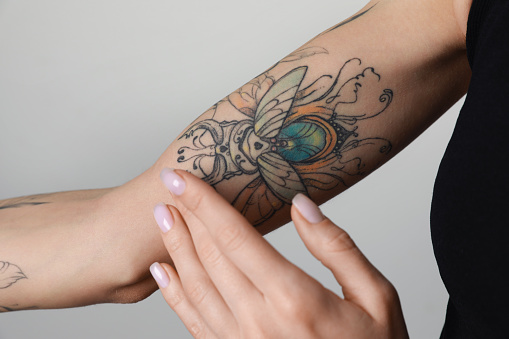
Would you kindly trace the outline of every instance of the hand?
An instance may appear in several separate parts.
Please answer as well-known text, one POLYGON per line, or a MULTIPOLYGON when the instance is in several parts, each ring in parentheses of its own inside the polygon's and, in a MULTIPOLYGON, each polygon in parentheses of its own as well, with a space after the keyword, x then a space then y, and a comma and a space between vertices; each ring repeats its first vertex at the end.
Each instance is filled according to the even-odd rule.
POLYGON ((177 208, 160 204, 154 209, 155 217, 162 230, 164 243, 173 260, 176 270, 171 265, 154 263, 151 267, 151 271, 161 290, 166 301, 179 316, 193 336, 199 338, 408 338, 397 292, 391 284, 364 256, 345 232, 323 216, 317 206, 303 194, 294 198, 291 212, 297 231, 312 254, 331 270, 344 292, 344 299, 324 288, 321 284, 285 259, 249 224, 247 220, 211 187, 189 173, 165 169, 160 176, 172 193, 177 208))

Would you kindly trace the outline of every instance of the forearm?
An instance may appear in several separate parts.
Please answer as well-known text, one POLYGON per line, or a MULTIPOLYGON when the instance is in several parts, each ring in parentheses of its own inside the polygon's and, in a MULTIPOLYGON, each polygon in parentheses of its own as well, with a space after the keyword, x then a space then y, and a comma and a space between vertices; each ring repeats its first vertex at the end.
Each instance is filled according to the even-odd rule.
POLYGON ((15 198, 0 201, 0 267, 0 306, 2 311, 44 307, 45 308, 84 304, 92 294, 69 292, 78 287, 77 282, 93 261, 90 257, 91 248, 87 249, 94 226, 94 200, 111 190, 103 189, 46 194, 15 198))
POLYGON ((133 249, 134 239, 127 239, 130 222, 126 220, 124 231, 117 229, 118 224, 112 220, 121 221, 121 217, 112 215, 117 211, 105 208, 102 198, 119 188, 109 188, 55 193, 0 200, 0 312, 29 309, 74 307, 106 302, 133 302, 143 299, 155 289, 154 283, 143 270, 131 269, 140 265, 129 259, 133 249), (116 244, 121 244, 125 248, 119 249, 116 244))
POLYGON ((466 92, 470 75, 461 35, 453 16, 451 4, 432 0, 423 2, 391 1, 372 2, 351 19, 321 34, 246 85, 217 103, 171 144, 152 169, 154 177, 164 167, 183 168, 205 179, 238 208, 264 233, 288 221, 289 197, 297 192, 303 192, 321 203, 353 185, 400 151, 422 132, 466 92), (290 103, 289 108, 282 104, 276 108, 281 111, 289 110, 280 114, 270 113, 262 117, 263 97, 276 93, 275 87, 291 77, 287 82, 283 99, 290 103), (296 141, 299 127, 321 130, 312 136, 315 140, 296 141), (299 143, 300 150, 282 144, 286 143, 299 143), (280 167, 269 173, 276 161, 280 167), (245 133, 234 139, 233 133, 245 133), (261 149, 255 150, 257 141, 261 149))
MULTIPOLYGON (((470 75, 464 48, 464 41, 453 17, 451 3, 432 0, 423 2, 389 1, 369 5, 358 13, 364 14, 317 37, 298 50, 309 53, 293 53, 257 78, 219 102, 192 123, 168 148, 153 166, 140 176, 104 198, 105 206, 112 205, 123 196, 129 196, 133 199, 129 208, 124 205, 117 205, 139 222, 141 241, 130 244, 140 250, 147 250, 144 243, 155 230, 149 216, 152 206, 161 201, 172 204, 166 189, 160 184, 159 173, 165 167, 185 169, 204 179, 238 208, 261 233, 266 233, 289 220, 289 196, 302 191, 320 204, 347 189, 400 151, 422 132, 466 92, 470 75), (276 138, 263 133, 263 129, 271 129, 270 124, 262 124, 256 131, 257 114, 265 96, 287 75, 300 71, 304 66, 305 74, 297 89, 288 113, 282 117, 283 123, 274 127, 276 138), (299 153, 286 150, 281 141, 289 141, 290 128, 299 122, 306 122, 309 128, 319 126, 329 130, 322 135, 336 143, 330 148, 325 147, 327 140, 299 160, 299 153), (239 127, 241 120, 245 127, 242 137, 249 135, 253 138, 235 139, 233 129, 239 127), (280 167, 267 175, 271 165, 280 167), (262 145, 257 150, 256 142, 262 145)), ((150 251, 159 251, 158 246, 151 246, 150 251)), ((303 146, 316 146, 313 140, 303 146)))
POLYGON ((155 289, 155 285, 147 280, 149 263, 168 260, 151 214, 153 206, 160 201, 171 203, 159 179, 159 171, 165 167, 186 169, 205 179, 238 208, 265 234, 289 219, 289 196, 301 191, 321 203, 354 184, 406 146, 465 92, 469 77, 467 61, 455 31, 456 22, 447 22, 449 8, 433 0, 424 2, 384 1, 369 4, 357 18, 324 33, 241 89, 228 96, 196 120, 175 140, 154 165, 143 174, 124 185, 85 200, 64 199, 58 203, 36 205, 0 210, 2 241, 9 246, 2 247, 0 260, 18 265, 26 276, 0 292, 0 302, 21 307, 68 307, 99 302, 139 300, 155 289), (287 75, 293 77, 286 86, 291 104, 281 108, 280 123, 256 122, 263 97, 287 75), (314 149, 307 154, 287 148, 289 141, 294 141, 300 127, 315 129, 318 134, 300 144, 314 149), (231 129, 243 127, 252 138, 235 139, 231 129), (277 163, 283 164, 269 174, 268 168, 277 163), (204 136, 197 144, 192 144, 194 136, 204 136), (28 232, 20 232, 20 225, 28 232), (274 130, 274 135, 263 130, 274 130))

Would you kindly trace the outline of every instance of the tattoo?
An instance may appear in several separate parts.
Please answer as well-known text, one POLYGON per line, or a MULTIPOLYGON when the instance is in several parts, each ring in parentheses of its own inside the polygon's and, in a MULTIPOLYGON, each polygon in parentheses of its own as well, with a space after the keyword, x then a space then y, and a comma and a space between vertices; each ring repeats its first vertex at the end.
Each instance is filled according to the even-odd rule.
POLYGON ((321 35, 325 34, 334 30, 351 22, 357 19, 362 16, 368 12, 374 7, 379 3, 377 3, 375 4, 366 10, 336 25, 324 32, 319 35, 321 35))
POLYGON ((0 306, 0 313, 3 312, 9 312, 23 310, 35 310, 40 308, 36 306, 23 307, 19 307, 18 303, 13 305, 9 307, 5 306, 0 306))
MULTIPOLYGON (((236 197, 232 204, 246 216, 256 226, 268 220, 273 214, 291 201, 296 194, 301 193, 312 197, 321 191, 334 189, 340 185, 347 187, 349 177, 366 175, 376 168, 393 147, 387 139, 376 137, 360 137, 358 122, 375 117, 385 111, 393 100, 393 91, 380 85, 381 76, 371 67, 363 67, 360 59, 354 58, 346 62, 335 75, 323 75, 316 79, 306 79, 307 66, 296 67, 278 79, 265 72, 211 108, 211 118, 195 122, 179 139, 182 144, 178 150, 178 163, 189 164, 192 172, 214 187, 238 176, 248 176, 251 181, 236 197), (221 114, 229 120, 218 118, 221 114)), ((302 59, 309 56, 328 52, 323 48, 309 47, 297 51, 280 62, 289 62, 302 59)))
POLYGON ((33 200, 38 200, 42 198, 46 198, 52 194, 40 194, 42 195, 37 195, 25 197, 15 198, 2 201, 0 201, 0 210, 2 209, 17 208, 28 206, 33 206, 45 204, 50 203, 46 201, 35 201, 33 200))
POLYGON ((308 47, 303 47, 295 51, 281 60, 269 69, 260 75, 268 74, 271 71, 277 66, 283 63, 292 62, 300 60, 309 57, 319 54, 329 54, 325 48, 314 46, 306 46, 308 47))
POLYGON ((3 209, 13 208, 17 208, 27 206, 32 206, 44 204, 49 203, 47 202, 26 202, 22 203, 18 203, 16 204, 4 205, 0 206, 0 210, 3 209))
POLYGON ((0 289, 4 289, 9 287, 15 283, 19 280, 24 279, 28 279, 26 276, 18 266, 8 262, 0 261, 0 289))

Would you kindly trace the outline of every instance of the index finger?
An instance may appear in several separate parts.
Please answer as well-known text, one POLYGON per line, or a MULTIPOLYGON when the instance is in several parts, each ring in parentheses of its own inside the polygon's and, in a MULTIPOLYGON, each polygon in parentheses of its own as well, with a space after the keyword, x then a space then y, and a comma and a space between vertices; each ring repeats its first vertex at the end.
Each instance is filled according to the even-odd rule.
POLYGON ((223 253, 230 260, 249 278, 258 289, 262 291, 266 290, 265 286, 277 277, 288 276, 290 272, 297 272, 296 268, 279 254, 253 227, 243 216, 210 186, 193 175, 184 171, 164 169, 161 173, 161 177, 164 183, 173 194, 175 202, 183 217, 193 215, 198 218, 209 232, 214 242, 223 253), (278 275, 273 274, 278 271, 278 275))

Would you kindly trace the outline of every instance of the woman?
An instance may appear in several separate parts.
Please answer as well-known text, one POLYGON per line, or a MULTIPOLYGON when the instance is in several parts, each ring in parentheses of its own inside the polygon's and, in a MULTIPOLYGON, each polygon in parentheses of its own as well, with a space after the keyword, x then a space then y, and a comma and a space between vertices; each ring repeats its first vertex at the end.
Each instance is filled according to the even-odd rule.
MULTIPOLYGON (((17 242, 13 240, 5 250, 11 258, 22 258, 26 265, 9 265, 35 274, 17 275, 15 281, 7 287, 12 293, 3 298, 8 311, 14 303, 21 308, 30 308, 32 302, 40 307, 63 307, 105 301, 129 301, 138 300, 152 291, 153 285, 145 279, 144 262, 162 256, 161 246, 151 246, 145 260, 130 255, 154 243, 155 235, 151 232, 131 232, 139 236, 124 236, 120 242, 102 224, 125 226, 118 219, 119 214, 131 222, 132 229, 146 229, 146 209, 139 207, 155 200, 170 201, 158 187, 155 176, 165 166, 178 167, 192 171, 212 185, 264 233, 280 225, 287 219, 293 196, 300 193, 322 202, 355 183, 404 147, 466 91, 469 75, 461 30, 457 27, 456 13, 467 13, 452 6, 457 2, 430 1, 416 4, 394 1, 369 4, 355 16, 325 32, 216 105, 195 123, 191 125, 150 170, 126 185, 114 190, 40 197, 4 203, 3 216, 11 222, 23 224, 20 213, 29 207, 36 222, 57 217, 63 227, 72 223, 80 233, 70 233, 69 238, 80 242, 79 250, 94 258, 100 258, 96 248, 107 248, 109 261, 101 263, 102 267, 86 265, 70 255, 48 263, 53 270, 64 267, 73 267, 60 277, 63 283, 53 290, 48 278, 37 267, 44 255, 29 256, 19 252, 17 242), (42 287, 55 298, 42 297, 30 288, 32 282, 42 287), (91 283, 85 296, 76 281, 91 283), (85 246, 102 239, 101 246, 85 246), (94 237, 90 235, 89 223, 93 225, 94 237), (98 282, 97 269, 102 273, 98 282)), ((77 248, 73 242, 59 246, 73 254, 77 248)))

